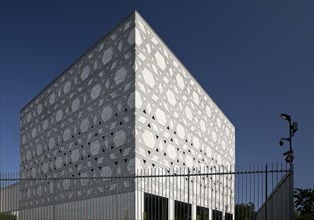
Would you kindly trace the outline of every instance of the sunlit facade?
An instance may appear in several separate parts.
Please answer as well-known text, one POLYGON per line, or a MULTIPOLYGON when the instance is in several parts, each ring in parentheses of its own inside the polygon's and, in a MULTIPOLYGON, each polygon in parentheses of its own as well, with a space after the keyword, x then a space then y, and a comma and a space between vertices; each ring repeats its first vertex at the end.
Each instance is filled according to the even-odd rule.
MULTIPOLYGON (((81 202, 88 209, 100 204, 107 207, 99 207, 98 216, 115 217, 121 219, 127 214, 136 219, 142 219, 149 214, 145 208, 147 197, 163 202, 163 218, 174 218, 179 212, 176 204, 181 203, 186 204, 192 219, 196 219, 197 211, 210 214, 214 211, 233 214, 234 180, 226 179, 224 187, 228 187, 231 193, 222 195, 214 208, 210 204, 213 196, 209 192, 203 202, 198 199, 198 190, 191 193, 188 207, 186 198, 175 192, 168 198, 159 190, 152 191, 149 187, 143 188, 138 181, 128 179, 120 185, 113 181, 94 182, 87 177, 111 177, 117 175, 132 175, 148 168, 181 169, 186 171, 190 169, 209 169, 215 166, 229 167, 235 164, 235 131, 234 127, 219 108, 182 64, 139 14, 135 12, 104 37, 59 76, 21 110, 21 164, 20 169, 22 178, 36 178, 40 177, 55 178, 66 177, 83 178, 75 182, 65 179, 58 181, 21 181, 19 188, 21 194, 20 209, 28 209, 27 213, 20 213, 21 219, 30 219, 37 213, 44 213, 52 217, 66 218, 66 214, 58 216, 55 211, 66 209, 71 213, 71 205, 81 202), (115 206, 105 205, 107 200, 119 206, 121 215, 114 212, 115 206), (115 201, 117 190, 123 200, 115 201), (229 205, 225 208, 226 199, 229 205), (29 210, 34 210, 32 215, 29 210), (107 209, 112 211, 103 212, 107 209)), ((210 182, 206 182, 203 187, 211 188, 210 182)))

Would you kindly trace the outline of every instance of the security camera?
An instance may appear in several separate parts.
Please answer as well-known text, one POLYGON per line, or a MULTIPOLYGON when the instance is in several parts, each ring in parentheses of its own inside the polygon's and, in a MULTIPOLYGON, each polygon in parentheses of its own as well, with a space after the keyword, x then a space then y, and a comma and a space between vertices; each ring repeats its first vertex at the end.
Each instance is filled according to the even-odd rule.
POLYGON ((293 122, 291 128, 292 136, 295 136, 293 135, 297 132, 298 128, 298 123, 297 122, 293 122))
POLYGON ((292 152, 294 151, 290 150, 282 154, 285 156, 292 154, 294 153, 292 152))
POLYGON ((285 161, 288 163, 292 163, 294 159, 294 155, 292 153, 285 156, 285 161))

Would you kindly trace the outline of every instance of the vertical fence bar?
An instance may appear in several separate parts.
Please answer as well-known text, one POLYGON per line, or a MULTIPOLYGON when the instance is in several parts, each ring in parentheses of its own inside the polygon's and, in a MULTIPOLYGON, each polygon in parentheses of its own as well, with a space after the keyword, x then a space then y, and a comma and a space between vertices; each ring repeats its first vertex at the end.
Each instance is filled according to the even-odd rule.
POLYGON ((8 214, 8 218, 10 218, 9 213, 10 213, 11 203, 10 192, 9 188, 11 183, 11 173, 8 173, 7 187, 6 192, 7 190, 6 194, 7 192, 7 199, 6 204, 7 202, 7 208, 6 213, 8 214))
MULTIPOLYGON (((190 191, 189 193, 190 185, 190 168, 188 168, 187 173, 187 193, 188 207, 190 206, 190 191)), ((188 219, 189 219, 191 214, 189 208, 188 209, 188 219)))
MULTIPOLYGON (((3 181, 2 185, 3 189, 3 197, 5 202, 7 199, 7 196, 5 191, 6 185, 6 177, 7 179, 6 173, 3 173, 3 181)), ((6 208, 7 204, 5 203, 3 205, 3 212, 7 211, 6 210, 6 208)))
MULTIPOLYGON (((271 217, 269 218, 273 219, 274 217, 274 211, 273 213, 274 206, 273 202, 274 198, 272 198, 271 200, 270 198, 271 205, 270 203, 271 214, 270 212, 271 217)), ((271 172, 272 176, 271 174, 271 191, 275 190, 274 189, 274 181, 273 183, 274 179, 274 172, 271 172)), ((272 171, 274 170, 273 167, 273 162, 271 165, 271 169, 272 171)))
MULTIPOLYGON (((280 204, 281 210, 281 216, 283 216, 284 205, 283 202, 283 196, 281 196, 280 203, 281 201, 281 206, 280 204)), ((283 170, 283 165, 281 162, 281 170, 283 170)), ((282 179, 283 175, 282 173, 284 172, 281 172, 281 178, 279 179, 282 179)))
MULTIPOLYGON (((170 179, 168 169, 165 168, 165 172, 167 176, 166 177, 166 197, 168 197, 168 205, 167 210, 168 214, 167 212, 168 219, 172 217, 171 214, 171 208, 172 206, 170 205, 171 201, 171 197, 170 188, 171 184, 170 183, 170 179)), ((170 172, 170 169, 169 170, 170 172)))
MULTIPOLYGON (((200 205, 201 203, 201 182, 200 177, 198 174, 195 179, 196 179, 196 187, 198 188, 197 193, 199 196, 198 195, 197 199, 195 203, 197 207, 199 203, 200 205)), ((196 173, 199 174, 200 172, 200 167, 196 168, 196 173)))
MULTIPOLYGON (((238 187, 236 188, 235 188, 235 192, 237 189, 237 195, 234 195, 237 197, 237 201, 235 202, 239 205, 236 208, 235 213, 237 216, 238 218, 240 210, 239 211, 240 206, 239 208, 240 200, 240 188, 239 179, 239 175, 236 175, 235 178, 235 183, 236 181, 235 187, 238 187)), ((235 165, 235 171, 238 172, 239 170, 239 165, 236 167, 235 165)))
MULTIPOLYGON (((72 187, 81 181, 91 181, 85 189, 90 192, 83 200, 71 195, 69 202, 59 201, 60 190, 58 185, 59 181, 64 181, 64 178, 31 178, 25 179, 18 177, 18 174, 0 173, 0 196, 1 200, 0 211, 6 213, 6 218, 11 219, 18 211, 20 218, 33 220, 38 219, 79 219, 84 218, 93 219, 97 218, 108 219, 122 219, 129 218, 148 219, 161 219, 168 215, 170 219, 177 212, 177 218, 181 216, 188 219, 196 217, 202 219, 207 217, 209 210, 211 211, 211 219, 220 219, 222 215, 226 219, 230 219, 230 214, 234 214, 236 220, 245 218, 250 219, 293 219, 293 163, 284 169, 282 164, 272 164, 270 169, 268 164, 260 164, 243 168, 235 167, 233 172, 231 166, 220 166, 209 173, 209 167, 196 168, 191 175, 190 168, 177 168, 167 175, 168 170, 163 171, 159 169, 150 169, 148 175, 136 176, 139 172, 137 170, 135 176, 129 176, 125 174, 108 177, 104 179, 92 177, 87 179, 85 177, 74 179, 70 178, 72 187), (48 205, 39 206, 37 201, 31 204, 25 203, 25 211, 22 200, 20 207, 16 207, 21 193, 26 194, 21 197, 28 197, 29 190, 23 191, 29 188, 34 183, 38 185, 45 184, 54 191, 48 205), (99 180, 110 184, 104 184, 101 200, 96 199, 95 192, 99 180), (115 183, 117 188, 110 191, 109 186, 115 183), (112 205, 112 215, 108 215, 107 209, 112 205), (134 206, 134 215, 129 212, 134 206), (19 182, 19 189, 14 186, 19 182), (171 197, 174 204, 170 205, 171 197), (145 191, 147 191, 146 198, 145 205, 145 191), (108 201, 104 202, 104 195, 108 201), (177 200, 177 207, 174 205, 177 200), (233 201, 232 196, 236 196, 233 201), (46 181, 50 182, 49 186, 46 181)), ((45 194, 35 200, 42 199, 45 194)), ((34 191, 30 191, 32 197, 34 191)))
POLYGON ((257 164, 257 174, 256 172, 257 178, 257 205, 258 203, 257 208, 258 211, 261 207, 261 195, 260 197, 261 193, 260 180, 260 164, 257 164))
POLYGON ((252 196, 252 175, 254 175, 253 172, 252 168, 252 164, 249 164, 248 182, 249 186, 248 189, 249 187, 249 193, 248 197, 249 203, 249 219, 251 220, 253 216, 254 208, 254 204, 255 206, 252 196))
MULTIPOLYGON (((203 182, 203 188, 204 186, 203 193, 204 191, 203 196, 203 200, 204 214, 205 215, 206 212, 205 211, 208 205, 206 205, 206 191, 207 185, 206 181, 205 176, 202 176, 203 182)), ((203 168, 203 174, 205 174, 206 170, 205 165, 203 168)), ((204 220, 205 216, 203 218, 204 220)))
POLYGON ((163 218, 165 213, 164 212, 164 208, 163 210, 164 204, 163 205, 164 200, 163 198, 165 198, 167 197, 164 194, 164 187, 165 183, 164 174, 164 169, 161 169, 161 190, 159 187, 160 195, 162 198, 162 200, 161 198, 159 206, 161 211, 161 216, 160 220, 161 219, 163 218))
POLYGON ((248 178, 247 180, 248 176, 248 173, 247 175, 248 170, 248 166, 246 164, 245 169, 245 207, 244 205, 245 213, 245 218, 247 218, 248 214, 248 208, 249 210, 248 206, 249 208, 248 203, 248 185, 247 187, 248 183, 248 178))
POLYGON ((268 168, 266 163, 265 168, 265 220, 269 219, 268 218, 268 203, 267 205, 268 201, 267 202, 268 194, 268 168))
MULTIPOLYGON (((210 203, 211 197, 210 199, 211 195, 210 193, 211 191, 211 187, 209 177, 209 175, 206 175, 207 183, 207 196, 208 194, 207 198, 207 202, 209 211, 209 218, 210 216, 211 206, 212 204, 210 203)), ((207 166, 207 174, 211 173, 210 172, 209 166, 207 166)))
POLYGON ((55 186, 56 182, 54 178, 53 178, 52 182, 53 186, 53 190, 52 203, 52 207, 53 205, 52 210, 52 219, 55 220, 55 196, 54 196, 56 192, 55 191, 55 186))
POLYGON ((175 168, 173 167, 172 171, 173 169, 172 176, 173 174, 172 180, 173 192, 172 190, 173 194, 173 204, 174 212, 173 214, 175 217, 176 213, 176 209, 177 211, 175 204, 176 199, 178 199, 178 195, 177 188, 178 188, 177 186, 178 182, 176 178, 174 176, 175 172, 175 168))
POLYGON ((148 173, 150 182, 149 188, 148 191, 149 189, 150 205, 150 215, 149 213, 150 218, 153 218, 153 201, 154 199, 152 195, 153 193, 153 176, 152 178, 153 174, 152 176, 153 172, 153 169, 151 168, 152 169, 148 169, 149 175, 148 173))
POLYGON ((256 197, 255 193, 256 191, 255 177, 256 173, 255 175, 256 170, 255 167, 255 163, 253 166, 253 195, 254 207, 254 211, 253 215, 254 213, 253 219, 255 220, 256 218, 256 210, 257 212, 256 208, 257 210, 256 197))
POLYGON ((221 166, 217 164, 218 166, 218 181, 216 183, 218 186, 218 206, 217 210, 219 211, 221 208, 221 190, 220 186, 221 176, 220 172, 221 174, 220 168, 221 170, 221 166))
POLYGON ((241 170, 241 174, 242 172, 241 177, 242 177, 241 180, 241 184, 242 188, 241 193, 242 194, 241 197, 241 204, 244 204, 242 205, 241 206, 241 212, 240 216, 243 216, 245 212, 244 201, 244 176, 243 169, 244 171, 243 166, 242 164, 241 170))
POLYGON ((160 192, 161 192, 159 188, 160 186, 159 181, 160 183, 160 179, 163 177, 160 177, 160 171, 158 167, 157 169, 157 173, 156 182, 157 180, 156 186, 155 188, 157 189, 156 194, 156 206, 155 204, 156 209, 155 210, 157 219, 159 219, 160 212, 161 210, 159 209, 159 205, 160 199, 158 199, 159 197, 157 196, 162 196, 160 192))
POLYGON ((115 209, 116 213, 115 214, 117 220, 118 218, 118 193, 119 191, 118 186, 119 184, 118 179, 119 181, 118 176, 118 172, 117 170, 116 177, 116 197, 115 202, 116 200, 116 205, 115 209))
MULTIPOLYGON (((4 192, 4 201, 7 201, 7 195, 5 190, 6 186, 7 182, 6 184, 7 180, 6 181, 7 177, 6 173, 4 173, 3 189, 4 190, 3 194, 4 192)), ((3 209, 4 213, 5 213, 7 209, 7 205, 8 204, 4 203, 4 211, 3 209)))
POLYGON ((290 179, 290 196, 289 200, 290 206, 289 210, 290 212, 290 216, 291 220, 294 220, 294 212, 293 214, 294 208, 294 165, 292 161, 290 169, 290 175, 291 175, 289 179, 290 179))
MULTIPOLYGON (((144 178, 144 203, 146 207, 144 210, 145 214, 147 215, 147 219, 149 219, 150 208, 151 204, 151 197, 150 199, 148 192, 149 194, 149 186, 150 180, 149 176, 148 178, 146 177, 142 177, 144 178), (148 196, 146 196, 147 204, 145 202, 145 194, 148 196), (146 187, 148 188, 145 189, 145 187, 146 187)), ((148 176, 149 175, 148 173, 149 169, 147 168, 148 169, 144 169, 144 176, 148 176)))
POLYGON ((227 175, 226 172, 227 166, 226 168, 223 164, 222 166, 222 174, 221 172, 222 178, 222 186, 221 184, 222 192, 222 201, 221 208, 222 206, 221 210, 223 214, 223 216, 224 214, 226 219, 227 208, 228 206, 228 202, 227 193, 228 195, 227 189, 228 181, 229 180, 225 179, 227 175))
MULTIPOLYGON (((157 169, 154 169, 154 173, 155 177, 153 177, 154 181, 153 183, 154 185, 153 187, 155 188, 154 192, 155 190, 155 196, 153 193, 154 193, 152 190, 152 193, 154 200, 154 208, 153 206, 154 213, 154 217, 156 220, 157 214, 156 210, 157 212, 157 180, 158 182, 157 178, 159 177, 156 177, 157 171, 156 173, 157 169)), ((153 176, 153 171, 152 174, 153 176)))
MULTIPOLYGON (((145 214, 146 216, 145 209, 145 180, 142 176, 141 178, 141 198, 142 202, 141 207, 141 214, 143 215, 143 219, 147 218, 146 217, 145 214), (142 195, 143 193, 143 197, 142 195)), ((145 175, 145 170, 141 169, 141 176, 145 175)))
POLYGON ((165 176, 164 178, 165 178, 164 192, 164 197, 168 199, 167 200, 168 202, 163 206, 164 210, 164 214, 168 217, 166 218, 169 218, 169 210, 170 198, 170 194, 168 194, 168 187, 169 183, 168 180, 168 176, 167 169, 165 168, 163 168, 163 172, 165 176), (166 205, 167 203, 167 207, 166 205))
MULTIPOLYGON (((5 190, 7 182, 6 184, 6 182, 7 176, 5 172, 4 175, 4 180, 3 184, 4 194, 4 201, 7 201, 7 195, 5 190)), ((7 209, 7 205, 8 204, 4 203, 4 213, 7 209)))
POLYGON ((140 214, 138 213, 140 213, 139 200, 140 196, 139 198, 139 178, 137 177, 139 173, 138 169, 136 169, 135 174, 135 181, 134 179, 135 187, 134 185, 135 192, 135 204, 136 206, 134 216, 134 220, 138 218, 140 218, 140 214))
POLYGON ((230 165, 227 165, 226 168, 226 172, 228 173, 226 179, 226 204, 227 202, 226 212, 230 213, 231 214, 231 212, 229 211, 229 207, 231 206, 230 202, 231 204, 231 198, 229 198, 230 196, 231 195, 229 186, 230 186, 229 180, 231 171, 230 169, 230 165))

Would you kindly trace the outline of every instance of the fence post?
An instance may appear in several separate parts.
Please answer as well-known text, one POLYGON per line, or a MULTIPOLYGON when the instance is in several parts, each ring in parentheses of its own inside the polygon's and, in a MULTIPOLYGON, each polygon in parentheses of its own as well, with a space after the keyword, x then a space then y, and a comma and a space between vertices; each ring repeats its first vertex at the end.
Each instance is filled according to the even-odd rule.
POLYGON ((53 180, 53 214, 52 212, 53 216, 53 220, 56 220, 55 213, 55 208, 56 198, 55 200, 56 193, 56 189, 55 185, 56 183, 56 179, 55 178, 51 179, 53 180))
POLYGON ((116 219, 118 219, 118 188, 119 182, 118 177, 118 173, 117 171, 116 185, 116 208, 115 206, 116 212, 116 219))
POLYGON ((187 177, 188 183, 188 190, 187 188, 188 196, 188 220, 190 219, 190 211, 189 207, 190 203, 190 195, 189 191, 190 177, 190 168, 188 168, 188 173, 187 177))
POLYGON ((269 219, 268 218, 267 204, 268 200, 268 168, 266 163, 265 172, 265 220, 269 219))
POLYGON ((290 165, 290 176, 291 174, 290 181, 290 199, 289 197, 290 203, 290 208, 289 210, 290 214, 290 219, 293 220, 294 220, 294 166, 293 161, 290 165))

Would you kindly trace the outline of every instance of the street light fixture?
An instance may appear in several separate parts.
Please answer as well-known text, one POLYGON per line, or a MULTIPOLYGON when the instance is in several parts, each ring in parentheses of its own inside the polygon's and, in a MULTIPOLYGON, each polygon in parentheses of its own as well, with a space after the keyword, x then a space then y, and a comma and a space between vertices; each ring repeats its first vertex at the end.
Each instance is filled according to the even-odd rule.
POLYGON ((283 113, 282 115, 281 113, 281 118, 290 122, 291 122, 291 116, 288 115, 283 113))
POLYGON ((281 146, 283 146, 285 141, 288 141, 289 143, 289 151, 288 151, 283 154, 287 163, 292 163, 294 158, 292 146, 292 138, 298 129, 298 123, 296 122, 292 122, 291 120, 291 116, 283 113, 282 115, 281 113, 281 118, 289 122, 289 138, 281 138, 279 144, 281 146))

